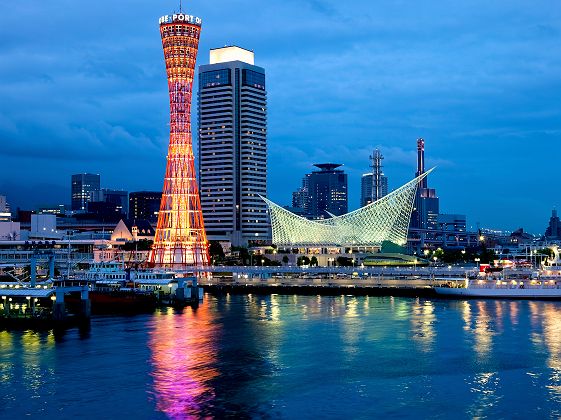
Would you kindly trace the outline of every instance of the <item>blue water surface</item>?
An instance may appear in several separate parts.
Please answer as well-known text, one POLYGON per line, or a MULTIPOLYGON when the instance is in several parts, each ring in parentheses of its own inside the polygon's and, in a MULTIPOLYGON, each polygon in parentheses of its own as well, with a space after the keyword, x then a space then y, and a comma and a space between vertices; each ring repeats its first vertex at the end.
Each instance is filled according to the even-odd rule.
POLYGON ((183 418, 358 418, 559 418, 561 414, 561 302, 473 300, 465 301, 379 297, 356 297, 227 295, 216 297, 207 295, 199 309, 159 310, 153 314, 127 317, 93 317, 90 330, 71 329, 64 333, 0 330, 0 418, 132 418, 136 419, 183 418))

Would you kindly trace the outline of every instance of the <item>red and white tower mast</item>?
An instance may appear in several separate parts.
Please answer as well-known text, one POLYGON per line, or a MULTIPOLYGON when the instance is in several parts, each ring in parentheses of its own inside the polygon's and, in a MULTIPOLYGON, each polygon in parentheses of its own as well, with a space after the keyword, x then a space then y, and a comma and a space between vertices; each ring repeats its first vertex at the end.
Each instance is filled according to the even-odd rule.
POLYGON ((177 14, 162 16, 159 22, 167 74, 170 103, 170 136, 163 190, 154 243, 150 257, 151 263, 157 267, 180 269, 205 266, 209 264, 208 242, 206 237, 195 170, 191 128, 191 111, 192 89, 198 45, 202 22, 200 18, 181 12, 177 14))

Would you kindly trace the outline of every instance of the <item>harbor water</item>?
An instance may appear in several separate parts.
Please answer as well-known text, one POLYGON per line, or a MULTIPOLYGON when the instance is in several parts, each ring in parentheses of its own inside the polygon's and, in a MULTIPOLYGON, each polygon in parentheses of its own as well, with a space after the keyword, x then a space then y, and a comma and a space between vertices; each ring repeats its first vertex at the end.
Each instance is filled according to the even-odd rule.
POLYGON ((71 329, 63 333, 22 331, 0 331, 0 418, 127 418, 141 419, 214 417, 259 418, 559 418, 561 414, 561 303, 537 301, 476 300, 449 300, 379 297, 268 295, 207 295, 199 308, 163 309, 148 315, 93 317, 89 330, 71 329))

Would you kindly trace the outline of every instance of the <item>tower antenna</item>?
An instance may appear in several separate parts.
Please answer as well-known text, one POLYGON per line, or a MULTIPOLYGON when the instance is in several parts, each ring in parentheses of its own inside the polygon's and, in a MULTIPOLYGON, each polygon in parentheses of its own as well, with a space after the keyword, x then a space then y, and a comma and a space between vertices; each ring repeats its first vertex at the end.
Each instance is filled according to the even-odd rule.
POLYGON ((182 0, 178 1, 180 2, 180 8, 179 9, 181 14, 182 12, 182 0))

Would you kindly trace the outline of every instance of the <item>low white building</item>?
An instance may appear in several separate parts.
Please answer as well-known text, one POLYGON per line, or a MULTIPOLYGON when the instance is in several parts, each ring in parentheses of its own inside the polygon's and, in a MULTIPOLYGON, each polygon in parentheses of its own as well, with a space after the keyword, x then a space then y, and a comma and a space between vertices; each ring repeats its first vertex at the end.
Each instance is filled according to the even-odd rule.
POLYGON ((15 241, 20 240, 21 235, 20 228, 20 223, 18 222, 4 221, 0 223, 0 240, 5 241, 15 241))

